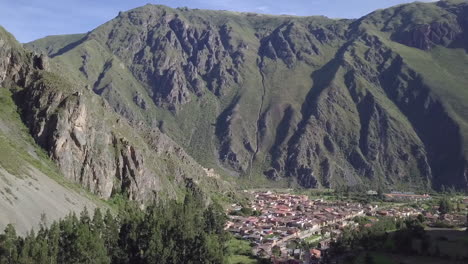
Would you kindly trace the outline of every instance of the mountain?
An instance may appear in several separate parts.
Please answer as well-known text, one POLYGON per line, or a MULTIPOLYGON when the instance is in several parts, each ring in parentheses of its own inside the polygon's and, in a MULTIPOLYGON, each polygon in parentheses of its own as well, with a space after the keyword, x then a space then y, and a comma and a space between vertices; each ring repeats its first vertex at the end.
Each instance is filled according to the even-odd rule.
POLYGON ((188 188, 194 189, 197 184, 202 192, 209 197, 212 192, 229 191, 229 183, 221 180, 217 174, 200 166, 177 144, 156 128, 152 129, 145 126, 133 126, 113 111, 106 100, 87 89, 84 83, 74 83, 68 78, 49 69, 55 62, 50 62, 47 56, 36 54, 23 48, 10 34, 0 27, 0 209, 5 213, 0 216, 0 230, 10 223, 14 223, 18 231, 24 234, 33 227, 37 227, 41 221, 51 222, 66 215, 71 211, 80 212, 85 208, 92 210, 97 207, 109 208, 109 205, 99 198, 106 200, 112 198, 115 203, 123 199, 135 200, 142 203, 155 200, 180 199, 188 188), (42 213, 46 218, 42 219, 42 213))
MULTIPOLYGON (((237 177, 239 182, 248 186, 299 185, 308 188, 354 185, 380 186, 403 189, 454 187, 467 190, 468 181, 468 1, 450 0, 431 3, 413 3, 376 11, 357 20, 314 17, 277 16, 220 11, 177 9, 154 5, 148 5, 121 13, 117 17, 92 31, 82 35, 54 36, 28 43, 24 46, 50 56, 52 71, 86 87, 84 93, 98 95, 128 123, 128 127, 153 129, 173 144, 177 145, 203 167, 212 168, 220 175, 237 177)), ((53 147, 38 141, 53 156, 53 147)), ((76 171, 83 167, 71 165, 76 171)), ((60 164, 62 157, 54 157, 60 164)))

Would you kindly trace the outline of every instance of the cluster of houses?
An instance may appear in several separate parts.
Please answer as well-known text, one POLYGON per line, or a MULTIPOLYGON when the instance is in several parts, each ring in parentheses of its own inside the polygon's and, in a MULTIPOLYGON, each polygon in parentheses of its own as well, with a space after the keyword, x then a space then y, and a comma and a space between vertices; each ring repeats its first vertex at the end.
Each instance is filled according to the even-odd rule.
MULTIPOLYGON (((345 226, 359 226, 354 220, 356 216, 369 216, 373 220, 378 221, 378 217, 390 217, 399 218, 414 217, 421 214, 425 215, 427 220, 440 219, 439 215, 428 213, 421 208, 405 207, 395 207, 379 208, 375 205, 367 205, 337 201, 311 200, 306 195, 297 195, 285 193, 259 192, 253 192, 254 199, 249 204, 250 210, 245 210, 239 205, 233 204, 229 210, 229 219, 225 228, 237 237, 250 241, 253 248, 253 253, 259 256, 270 257, 274 256, 273 249, 280 252, 279 257, 273 258, 275 263, 293 263, 290 261, 301 259, 306 261, 300 263, 319 263, 331 240, 340 236, 341 232, 345 226), (320 249, 314 248, 304 252, 298 249, 292 251, 286 246, 291 242, 314 237, 320 242, 320 249), (252 215, 245 215, 245 212, 252 212, 252 215), (289 258, 294 255, 294 259, 289 258)), ((417 195, 410 193, 392 193, 387 195, 387 199, 398 200, 423 200, 432 199, 427 195, 417 195)), ((451 222, 463 222, 462 217, 447 216, 451 222)))
POLYGON ((406 207, 404 208, 391 208, 373 211, 374 212, 367 212, 366 215, 369 216, 385 216, 397 218, 403 218, 412 216, 416 216, 422 213, 421 209, 418 209, 410 207, 406 207))
MULTIPOLYGON (((383 194, 383 197, 388 201, 422 201, 431 199, 431 195, 427 194, 418 195, 413 192, 404 192, 392 191, 391 193, 387 193, 383 194)), ((378 191, 370 190, 365 193, 370 196, 374 196, 378 195, 378 191)))
POLYGON ((431 196, 428 194, 417 195, 412 192, 393 192, 385 194, 384 195, 385 199, 391 201, 422 201, 431 199, 431 196))
MULTIPOLYGON (((277 246, 284 250, 288 241, 294 239, 301 239, 315 235, 324 236, 338 231, 348 224, 355 224, 351 221, 354 217, 364 215, 369 212, 374 212, 376 207, 368 206, 366 207, 356 203, 334 202, 325 202, 322 200, 310 200, 306 195, 281 194, 266 192, 260 192, 252 194, 256 197, 250 205, 252 210, 258 212, 257 216, 241 216, 237 214, 231 215, 229 220, 225 228, 236 236, 250 241, 254 247, 254 252, 270 254, 273 246, 277 246)), ((236 211, 240 211, 241 207, 237 205, 233 205, 231 210, 236 211)))

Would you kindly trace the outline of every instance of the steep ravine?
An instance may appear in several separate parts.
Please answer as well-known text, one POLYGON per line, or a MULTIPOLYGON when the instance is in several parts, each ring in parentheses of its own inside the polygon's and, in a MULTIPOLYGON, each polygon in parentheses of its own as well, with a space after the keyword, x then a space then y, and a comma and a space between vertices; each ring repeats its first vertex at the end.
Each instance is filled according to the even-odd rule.
POLYGON ((265 77, 262 69, 263 65, 263 59, 262 57, 258 60, 260 60, 258 64, 259 73, 261 77, 261 81, 262 91, 260 105, 259 110, 257 116, 256 126, 255 130, 256 140, 255 148, 251 158, 248 173, 250 180, 252 177, 252 167, 258 153, 260 149, 261 136, 260 133, 261 133, 260 128, 262 120, 263 108, 264 108, 265 98, 267 90, 265 82, 265 77))

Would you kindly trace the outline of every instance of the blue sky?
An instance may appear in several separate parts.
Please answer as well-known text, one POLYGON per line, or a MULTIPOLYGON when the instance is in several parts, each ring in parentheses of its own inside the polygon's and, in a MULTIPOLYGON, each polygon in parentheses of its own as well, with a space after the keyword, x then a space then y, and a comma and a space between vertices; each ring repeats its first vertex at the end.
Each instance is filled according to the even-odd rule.
POLYGON ((28 42, 49 35, 80 33, 89 31, 115 17, 119 11, 125 11, 148 3, 155 4, 161 4, 173 7, 181 7, 186 6, 190 8, 215 9, 253 12, 274 14, 309 15, 323 15, 334 18, 356 18, 366 14, 376 9, 383 8, 412 1, 408 0, 160 0, 156 1, 148 0, 0 0, 0 24, 13 34, 21 42, 28 42))

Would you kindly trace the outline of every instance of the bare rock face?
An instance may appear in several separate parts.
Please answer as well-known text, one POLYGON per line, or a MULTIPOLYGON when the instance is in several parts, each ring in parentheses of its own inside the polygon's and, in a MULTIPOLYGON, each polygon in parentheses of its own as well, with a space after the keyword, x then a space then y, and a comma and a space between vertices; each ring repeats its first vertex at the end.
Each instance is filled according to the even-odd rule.
POLYGON ((312 63, 314 57, 320 54, 319 45, 327 42, 332 38, 336 38, 336 35, 332 33, 329 29, 312 25, 304 25, 294 22, 280 26, 270 34, 265 37, 261 40, 262 46, 259 53, 273 60, 280 59, 291 69, 297 60, 300 60, 312 63))
POLYGON ((203 29, 192 27, 190 23, 173 14, 168 14, 154 6, 153 12, 161 16, 154 15, 148 12, 122 13, 114 23, 119 24, 129 23, 135 25, 136 31, 131 34, 116 27, 107 32, 107 28, 93 33, 88 37, 98 39, 103 35, 110 35, 114 37, 105 43, 109 48, 130 65, 130 69, 137 78, 148 84, 154 101, 157 105, 173 111, 192 100, 192 95, 201 96, 207 89, 219 97, 228 87, 240 82, 237 68, 242 61, 244 46, 230 42, 230 30, 228 25, 217 27, 209 25, 203 29), (120 43, 123 39, 126 43, 127 48, 123 49, 120 43))
MULTIPOLYGON (((38 144, 45 148, 66 177, 81 184, 93 192, 104 198, 110 198, 113 194, 122 193, 132 200, 143 201, 155 198, 155 194, 175 188, 172 184, 180 183, 187 177, 203 177, 202 168, 197 164, 168 138, 155 129, 149 135, 150 141, 145 141, 137 136, 138 132, 130 127, 127 122, 112 115, 111 111, 103 100, 84 92, 71 92, 56 90, 45 83, 32 81, 30 86, 20 95, 24 118, 38 144), (178 171, 162 171, 171 164, 178 164, 178 171), (173 183, 166 181, 169 174, 176 179, 173 183), (158 166, 158 160, 163 158, 166 162, 158 166)), ((40 80, 44 76, 34 76, 40 80)))
POLYGON ((114 178, 118 170, 117 162, 119 158, 115 156, 114 141, 110 128, 102 125, 98 120, 92 120, 90 111, 84 102, 85 100, 82 94, 66 94, 62 92, 51 90, 45 83, 34 83, 21 97, 23 101, 24 117, 39 145, 48 150, 52 158, 56 160, 61 170, 66 177, 74 181, 79 182, 102 197, 109 198, 114 188, 114 178))
POLYGON ((462 30, 457 23, 439 22, 433 22, 435 23, 420 25, 408 31, 404 32, 400 34, 395 39, 403 44, 414 47, 424 50, 428 50, 432 49, 435 45, 447 46, 449 45, 458 38, 461 37, 462 30))

